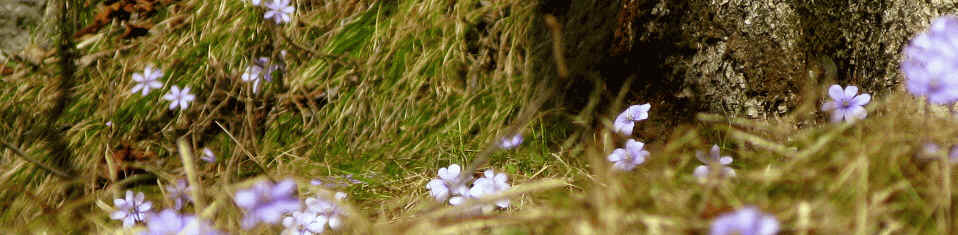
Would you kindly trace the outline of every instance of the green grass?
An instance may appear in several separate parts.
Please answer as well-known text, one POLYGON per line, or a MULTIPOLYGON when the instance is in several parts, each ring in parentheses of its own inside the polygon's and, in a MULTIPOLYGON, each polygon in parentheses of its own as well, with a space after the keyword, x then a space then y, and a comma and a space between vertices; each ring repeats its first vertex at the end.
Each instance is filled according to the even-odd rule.
MULTIPOLYGON (((812 98, 788 116, 768 121, 745 120, 702 114, 695 122, 677 126, 664 133, 641 133, 653 156, 631 173, 611 172, 604 156, 625 141, 609 132, 611 119, 629 103, 643 102, 641 97, 606 98, 620 90, 597 90, 590 94, 570 94, 560 88, 551 55, 552 45, 535 1, 498 1, 486 7, 475 1, 297 1, 294 23, 277 26, 262 21, 262 8, 251 7, 247 2, 185 0, 161 9, 148 20, 156 25, 150 35, 132 40, 115 39, 123 30, 113 23, 85 41, 79 57, 103 53, 88 64, 80 65, 66 112, 55 120, 45 116, 61 92, 54 88, 56 64, 43 64, 40 72, 19 64, 15 74, 0 78, 1 139, 26 152, 29 157, 52 163, 56 136, 66 141, 73 178, 60 179, 6 149, 0 155, 0 231, 15 234, 62 233, 96 234, 129 232, 107 217, 113 199, 128 189, 145 192, 158 208, 169 207, 158 185, 187 176, 175 142, 183 136, 194 151, 208 146, 219 157, 216 164, 199 163, 197 168, 208 208, 197 208, 219 228, 238 235, 241 211, 233 205, 231 195, 255 180, 293 178, 299 181, 303 197, 325 190, 345 191, 354 212, 344 233, 399 234, 704 234, 715 215, 752 204, 779 218, 784 234, 940 234, 953 231, 952 172, 948 163, 913 158, 924 140, 950 144, 958 130, 952 118, 925 114, 917 100, 902 94, 875 98, 868 119, 851 125, 828 124, 815 114, 818 101, 812 98), (510 209, 485 216, 464 217, 432 201, 425 186, 439 168, 454 163, 466 165, 480 158, 489 160, 476 168, 507 172, 516 189, 510 209), (690 173, 698 164, 693 154, 716 144, 736 159, 732 166, 740 175, 733 179, 700 182, 690 173), (255 95, 239 75, 260 55, 280 61, 279 50, 287 50, 285 71, 255 95), (133 75, 149 63, 164 69, 164 88, 145 96, 130 93, 133 75), (161 96, 173 85, 192 87, 197 99, 186 111, 169 111, 161 96), (123 162, 142 171, 110 171, 122 146, 149 153, 151 157, 123 162), (493 142, 513 129, 523 132, 526 141, 516 150, 494 151, 493 142), (309 185, 310 178, 341 182, 348 173, 362 183, 325 189, 309 185), (589 100, 584 107, 566 107, 566 95, 589 100), (51 122, 54 136, 39 134, 51 122)), ((251 233, 275 234, 280 228, 262 226, 251 233)), ((81 10, 84 24, 95 8, 81 10)), ((576 20, 588 17, 571 15, 559 20, 576 20)), ((637 125, 662 125, 648 119, 637 125)))

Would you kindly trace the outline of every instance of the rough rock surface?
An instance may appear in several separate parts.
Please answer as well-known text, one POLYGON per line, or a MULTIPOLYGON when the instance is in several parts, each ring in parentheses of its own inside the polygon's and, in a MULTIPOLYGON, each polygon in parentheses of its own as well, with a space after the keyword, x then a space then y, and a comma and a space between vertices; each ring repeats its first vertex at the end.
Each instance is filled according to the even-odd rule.
MULTIPOLYGON (((624 0, 620 1, 545 1, 543 9, 565 9, 544 12, 564 17, 568 56, 581 56, 587 59, 569 58, 574 62, 588 64, 580 71, 599 70, 611 92, 629 78, 635 79, 626 102, 660 102, 675 114, 692 116, 696 112, 708 112, 755 118, 767 118, 784 114, 796 107, 802 99, 800 91, 806 87, 825 87, 830 84, 857 85, 864 91, 879 96, 899 87, 903 79, 899 69, 902 48, 937 16, 958 13, 958 1, 950 0, 917 1, 909 0, 859 0, 837 1, 777 0, 702 0, 680 1, 656 0, 624 0), (608 47, 602 48, 575 46, 576 42, 594 42, 604 37, 608 47), (578 33, 577 28, 586 28, 591 34, 578 33), (600 24, 618 25, 613 29, 603 28, 600 24), (602 16, 603 21, 588 18, 602 16)), ((579 72, 579 77, 589 77, 588 72, 579 72)))
POLYGON ((7 52, 17 52, 23 49, 25 45, 29 42, 31 38, 30 33, 41 21, 44 14, 45 4, 45 0, 0 0, 0 50, 7 52))

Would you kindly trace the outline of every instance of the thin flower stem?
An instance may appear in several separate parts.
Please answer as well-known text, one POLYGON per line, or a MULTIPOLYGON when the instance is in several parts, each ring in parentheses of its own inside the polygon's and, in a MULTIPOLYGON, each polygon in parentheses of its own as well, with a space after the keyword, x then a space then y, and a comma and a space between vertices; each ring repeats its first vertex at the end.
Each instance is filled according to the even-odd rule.
POLYGON ((244 146, 237 140, 233 134, 226 129, 217 121, 213 122, 222 129, 237 145, 248 157, 260 170, 271 182, 277 182, 274 178, 270 176, 269 172, 258 162, 248 150, 246 150, 244 146))
POLYGON ((19 156, 23 159, 51 172, 60 177, 66 179, 73 179, 72 175, 67 173, 64 171, 60 170, 36 160, 31 158, 24 152, 18 148, 4 141, 1 142, 5 147, 6 147, 14 151, 15 155, 19 156))
POLYGON ((191 149, 186 141, 185 137, 181 137, 177 140, 177 144, 187 177, 188 182, 192 189, 189 190, 193 199, 194 207, 196 215, 200 215, 204 207, 205 207, 204 202, 201 197, 202 193, 201 192, 202 188, 199 183, 194 160, 191 149))

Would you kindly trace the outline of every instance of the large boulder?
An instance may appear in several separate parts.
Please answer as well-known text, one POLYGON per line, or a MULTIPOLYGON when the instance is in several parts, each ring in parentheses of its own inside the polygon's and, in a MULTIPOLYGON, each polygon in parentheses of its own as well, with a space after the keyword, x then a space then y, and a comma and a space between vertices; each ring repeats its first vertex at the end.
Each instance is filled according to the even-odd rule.
POLYGON ((956 12, 956 1, 866 0, 831 1, 783 0, 702 0, 680 1, 656 0, 625 0, 621 1, 545 1, 546 14, 557 14, 564 21, 567 53, 573 62, 582 63, 578 76, 588 76, 588 70, 598 70, 612 92, 628 78, 635 79, 627 101, 660 103, 665 113, 689 118, 696 112, 708 112, 755 118, 767 118, 787 113, 801 102, 801 90, 805 87, 825 87, 833 83, 859 86, 862 90, 879 96, 900 87, 902 77, 899 67, 902 49, 916 33, 924 30, 931 21, 938 16, 956 12), (581 46, 586 42, 607 44, 603 46, 581 46), (613 24, 613 28, 601 27, 601 24, 613 24), (568 6, 554 6, 563 3, 568 6))

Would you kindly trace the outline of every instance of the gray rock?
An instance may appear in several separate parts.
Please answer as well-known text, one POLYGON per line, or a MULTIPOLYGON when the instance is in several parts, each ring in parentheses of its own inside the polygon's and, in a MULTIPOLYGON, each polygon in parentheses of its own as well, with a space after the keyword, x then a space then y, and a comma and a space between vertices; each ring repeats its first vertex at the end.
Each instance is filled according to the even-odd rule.
POLYGON ((31 32, 37 28, 35 27, 43 21, 44 10, 46 6, 46 1, 42 0, 0 0, 0 50, 9 53, 18 52, 24 48, 31 40, 31 32))
POLYGON ((627 102, 660 101, 664 103, 686 102, 688 106, 681 109, 755 118, 766 118, 787 113, 802 103, 801 90, 808 87, 825 89, 830 84, 857 85, 863 91, 879 97, 899 87, 903 79, 899 66, 902 48, 919 32, 923 31, 935 17, 956 12, 958 1, 950 0, 917 1, 909 0, 860 0, 838 1, 780 0, 702 0, 680 1, 658 0, 625 0, 612 3, 597 1, 571 1, 568 8, 547 5, 546 9, 569 9, 558 14, 565 18, 565 36, 571 45, 577 41, 588 42, 604 37, 610 46, 592 54, 576 47, 566 46, 567 54, 591 58, 601 57, 606 59, 597 61, 569 59, 587 65, 579 68, 602 71, 602 79, 615 84, 630 77, 637 78, 627 102), (587 17, 607 18, 602 23, 617 25, 615 29, 608 30, 587 17), (578 33, 577 28, 589 29, 591 34, 578 33), (611 3, 618 13, 608 13, 611 3))

